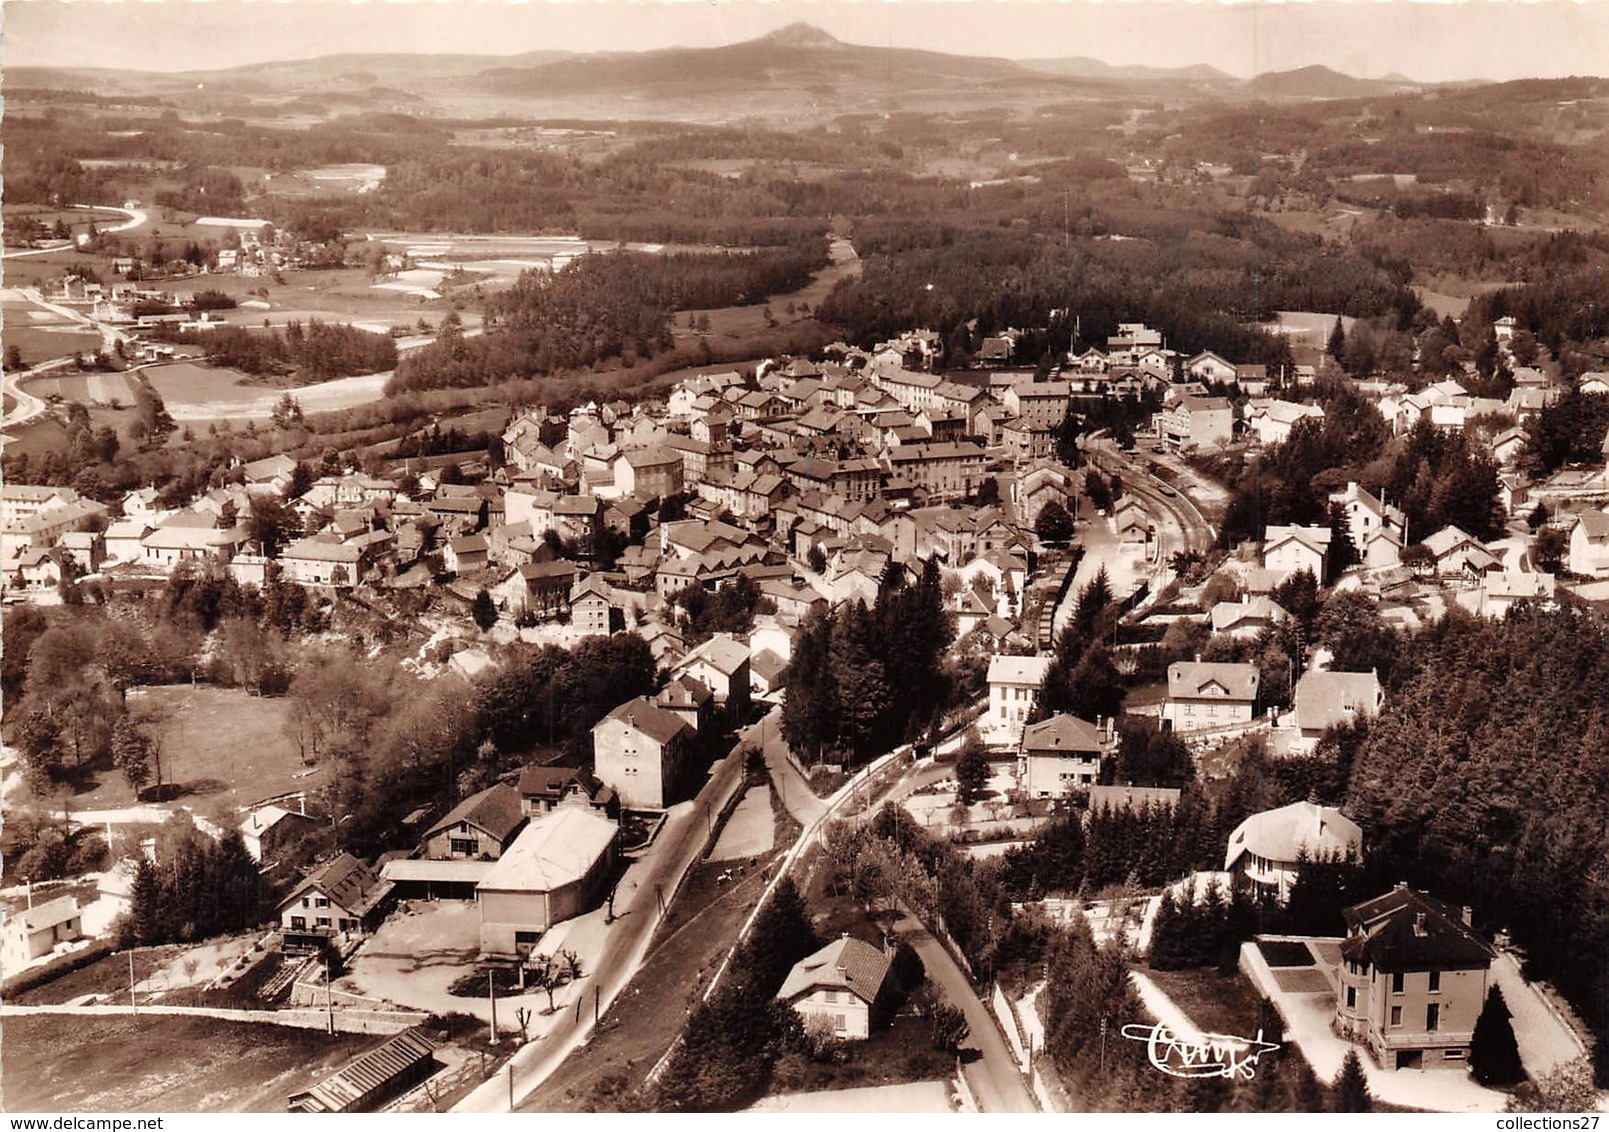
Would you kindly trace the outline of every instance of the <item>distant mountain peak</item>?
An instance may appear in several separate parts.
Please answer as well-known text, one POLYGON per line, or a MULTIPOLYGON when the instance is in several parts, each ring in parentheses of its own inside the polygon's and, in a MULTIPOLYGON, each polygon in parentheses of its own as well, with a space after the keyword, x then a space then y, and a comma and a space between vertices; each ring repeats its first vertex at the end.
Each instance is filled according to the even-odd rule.
POLYGON ((820 48, 831 48, 843 46, 842 42, 826 32, 808 23, 800 21, 788 25, 763 37, 766 42, 785 47, 809 49, 820 48))

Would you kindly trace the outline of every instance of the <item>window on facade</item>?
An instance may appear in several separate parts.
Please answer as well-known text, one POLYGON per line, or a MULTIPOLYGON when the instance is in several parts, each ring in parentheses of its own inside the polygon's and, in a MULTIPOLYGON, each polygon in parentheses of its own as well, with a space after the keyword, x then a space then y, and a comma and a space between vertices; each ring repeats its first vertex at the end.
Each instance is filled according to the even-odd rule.
POLYGON ((1441 973, 1438 971, 1430 971, 1428 978, 1428 990, 1432 993, 1439 992, 1440 988, 1440 977, 1441 973))
POLYGON ((1396 994, 1402 994, 1404 991, 1404 973, 1400 972, 1392 973, 1391 993, 1396 994))
POLYGON ((318 928, 328 928, 332 926, 332 922, 330 917, 321 916, 316 919, 315 923, 318 928))
POLYGON ((291 929, 294 931, 305 931, 307 926, 307 921, 305 917, 301 916, 291 916, 291 929))
POLYGON ((1433 1033, 1439 1029, 1440 1009, 1440 1003, 1432 1003, 1427 1006, 1426 1015, 1426 1030, 1433 1033))
POLYGON ((1353 1009, 1356 1005, 1356 988, 1348 986, 1346 992, 1346 1008, 1353 1009))
POLYGON ((1390 1008, 1390 1027, 1400 1027, 1402 1022, 1402 1007, 1398 1006, 1394 1006, 1390 1008))
POLYGON ((1444 1052, 1444 1060, 1464 1060, 1466 1056, 1466 1051, 1462 1049, 1449 1049, 1444 1052))
POLYGON ((541 933, 536 931, 531 931, 517 930, 514 935, 514 940, 517 946, 522 945, 535 945, 539 940, 541 933))
POLYGON ((452 837, 450 841, 450 851, 456 854, 473 855, 478 853, 479 849, 478 840, 474 838, 466 838, 452 837))
POLYGON ((315 899, 315 906, 319 908, 326 908, 330 906, 328 898, 320 896, 315 899))
POLYGON ((833 1014, 833 1020, 835 1031, 841 1033, 847 1031, 846 1015, 842 1014, 833 1014))

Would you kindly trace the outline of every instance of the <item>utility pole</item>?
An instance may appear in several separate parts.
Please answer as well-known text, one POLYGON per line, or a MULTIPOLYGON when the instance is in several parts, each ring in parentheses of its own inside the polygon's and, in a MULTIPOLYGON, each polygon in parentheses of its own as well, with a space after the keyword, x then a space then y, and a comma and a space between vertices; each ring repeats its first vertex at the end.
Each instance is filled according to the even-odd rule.
POLYGON ((495 968, 488 967, 488 980, 490 1003, 490 1033, 489 1044, 494 1045, 498 1044, 495 989, 495 968))
POLYGON ((335 1031, 333 1008, 333 973, 331 963, 326 955, 325 964, 327 1025, 328 1031, 332 1035, 335 1031))
POLYGON ((134 951, 137 949, 131 946, 127 953, 128 959, 129 987, 131 1014, 137 1015, 137 1004, 135 994, 134 963, 134 951))

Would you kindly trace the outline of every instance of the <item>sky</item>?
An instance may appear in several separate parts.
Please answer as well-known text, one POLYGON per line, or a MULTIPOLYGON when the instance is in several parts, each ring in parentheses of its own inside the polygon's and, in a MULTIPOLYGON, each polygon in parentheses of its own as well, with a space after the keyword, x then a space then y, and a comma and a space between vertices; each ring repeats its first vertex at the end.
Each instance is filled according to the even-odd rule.
POLYGON ((95 66, 166 71, 206 69, 350 52, 510 54, 535 50, 596 51, 720 45, 748 40, 796 21, 808 22, 848 42, 1010 58, 1089 56, 1110 63, 1173 66, 1207 63, 1240 77, 1320 63, 1364 78, 1400 73, 1421 81, 1609 75, 1609 0, 969 0, 356 0, 4 0, 0 60, 5 65, 95 66))

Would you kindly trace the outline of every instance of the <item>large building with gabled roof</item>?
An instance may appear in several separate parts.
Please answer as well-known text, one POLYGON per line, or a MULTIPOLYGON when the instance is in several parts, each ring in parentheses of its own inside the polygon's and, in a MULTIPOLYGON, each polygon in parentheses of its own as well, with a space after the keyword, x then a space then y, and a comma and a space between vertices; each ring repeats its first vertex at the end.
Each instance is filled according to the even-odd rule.
POLYGON ((690 768, 696 732, 679 716, 642 696, 620 705, 593 727, 595 777, 615 790, 623 807, 635 809, 662 809, 669 804, 690 768))
POLYGON ((1181 662, 1170 664, 1168 671, 1168 697, 1163 706, 1163 720, 1177 730, 1195 730, 1248 723, 1253 719, 1260 683, 1260 672, 1254 664, 1219 662, 1181 662))
POLYGON ((529 954, 544 932, 554 924, 578 916, 594 905, 612 864, 618 824, 587 806, 560 806, 527 825, 511 847, 482 876, 476 888, 482 954, 512 958, 529 954))
POLYGON ((1494 951, 1472 928, 1469 908, 1460 909, 1400 883, 1392 891, 1343 910, 1347 932, 1339 951, 1335 1027, 1341 1035, 1364 1045, 1377 1064, 1389 1069, 1466 1069, 1476 1021, 1484 1008, 1494 951))
POLYGON ((1021 779, 1029 796, 1035 798, 1060 797, 1095 785, 1099 778, 1102 758, 1106 745, 1096 725, 1069 714, 1062 713, 1024 728, 1019 760, 1021 779))

